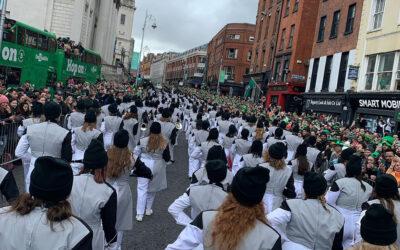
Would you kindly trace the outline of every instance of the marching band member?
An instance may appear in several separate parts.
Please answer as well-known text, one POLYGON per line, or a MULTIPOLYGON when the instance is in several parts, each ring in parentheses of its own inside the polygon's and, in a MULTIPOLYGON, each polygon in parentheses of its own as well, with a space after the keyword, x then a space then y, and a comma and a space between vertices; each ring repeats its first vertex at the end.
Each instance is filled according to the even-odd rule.
POLYGON ((270 181, 267 187, 263 200, 266 209, 266 213, 270 213, 281 205, 285 197, 292 199, 296 197, 292 169, 287 166, 284 160, 286 153, 286 146, 282 142, 278 142, 269 146, 268 152, 266 155, 266 162, 258 166, 260 166, 268 169, 270 173, 270 181))
POLYGON ((306 140, 307 146, 308 144, 307 153, 307 157, 310 162, 312 162, 313 165, 315 169, 319 168, 321 157, 322 159, 322 152, 316 148, 316 138, 315 136, 311 136, 306 140))
POLYGON ((326 203, 324 196, 327 190, 327 183, 322 175, 312 172, 307 172, 304 176, 304 183, 305 199, 295 199, 287 200, 282 203, 281 207, 268 214, 267 219, 275 229, 284 227, 285 236, 282 232, 282 237, 285 238, 282 249, 290 250, 333 249, 343 249, 342 244, 344 220, 343 216, 337 210, 326 203))
POLYGON ((240 162, 240 168, 247 167, 255 167, 262 163, 264 163, 263 152, 263 145, 261 141, 257 140, 254 140, 252 144, 248 154, 243 155, 240 162))
POLYGON ((25 155, 30 148, 32 157, 31 158, 29 170, 25 180, 25 189, 29 191, 30 180, 30 176, 34 168, 36 159, 41 156, 50 156, 63 159, 68 162, 70 162, 72 158, 71 137, 71 133, 67 130, 57 125, 57 121, 61 113, 61 108, 56 102, 47 102, 44 106, 44 113, 46 122, 35 124, 28 126, 26 136, 22 136, 19 141, 15 151, 16 157, 21 157, 25 155))
POLYGON ((84 122, 85 110, 85 104, 83 100, 79 100, 77 103, 76 107, 76 111, 74 111, 69 115, 68 119, 67 128, 70 130, 74 128, 82 126, 84 122))
POLYGON ((114 103, 108 106, 109 116, 105 116, 101 127, 101 131, 103 132, 104 136, 104 146, 106 150, 113 145, 112 144, 114 134, 124 126, 122 118, 118 116, 118 110, 117 105, 114 103))
MULTIPOLYGON (((392 215, 396 222, 400 221, 400 196, 398 188, 396 179, 391 175, 387 174, 383 174, 378 176, 375 182, 375 185, 373 193, 373 198, 375 199, 366 202, 362 205, 362 209, 365 210, 361 213, 360 220, 365 216, 365 211, 369 208, 374 204, 380 204, 384 206, 388 211, 392 215)), ((397 223, 397 238, 396 242, 397 246, 400 246, 400 224, 397 223)), ((383 235, 381 240, 384 240, 387 235, 383 235)), ((359 223, 356 225, 359 226, 359 223)))
POLYGON ((11 204, 11 202, 15 200, 19 195, 19 191, 13 174, 12 171, 8 171, 0 166, 0 195, 3 195, 7 201, 7 202, 11 204))
POLYGON ((128 110, 128 111, 123 117, 123 122, 124 124, 123 129, 124 129, 128 132, 129 136, 129 142, 128 146, 132 153, 137 143, 137 137, 138 133, 139 125, 137 118, 137 110, 136 106, 132 105, 128 110))
MULTIPOLYGON (((190 179, 195 171, 197 171, 200 167, 200 163, 199 159, 198 159, 191 157, 191 155, 193 151, 196 147, 196 139, 195 135, 200 131, 201 131, 202 122, 201 120, 197 120, 196 122, 196 126, 192 131, 188 139, 188 154, 189 158, 188 171, 188 175, 189 179, 190 179)), ((208 131, 205 131, 203 132, 207 132, 207 136, 208 135, 208 131)))
POLYGON ((200 166, 204 166, 207 156, 209 149, 214 146, 219 145, 218 140, 219 134, 217 128, 214 128, 209 131, 209 134, 206 141, 203 142, 199 145, 201 146, 194 149, 196 150, 193 151, 191 156, 196 159, 199 159, 200 161, 200 166))
POLYGON ((299 126, 300 125, 296 124, 292 127, 292 133, 288 134, 285 135, 285 140, 287 144, 288 150, 288 159, 290 160, 293 158, 290 156, 294 156, 297 149, 299 145, 303 144, 303 140, 304 141, 299 135, 298 137, 300 130, 299 131, 299 126))
POLYGON ((202 212, 209 210, 216 210, 222 203, 227 195, 226 191, 223 186, 222 181, 225 180, 227 173, 227 168, 226 163, 220 160, 213 160, 207 162, 205 166, 209 182, 203 182, 192 186, 181 196, 177 199, 169 206, 168 211, 174 218, 176 220, 177 224, 186 226, 202 212), (187 216, 183 210, 191 206, 191 217, 187 216))
POLYGON ((106 174, 105 167, 107 166, 108 158, 102 143, 94 139, 89 145, 84 154, 83 162, 84 166, 79 175, 74 176, 70 200, 73 213, 83 219, 89 225, 93 232, 92 249, 117 249, 117 233, 115 228, 117 209, 117 195, 115 190, 111 185, 106 182, 106 174))
POLYGON ((177 134, 178 131, 174 123, 171 122, 171 110, 168 108, 162 110, 162 117, 160 122, 162 134, 168 141, 169 151, 170 149, 170 155, 171 159, 169 163, 174 163, 174 156, 173 152, 174 146, 176 142, 177 134))
POLYGON ((96 115, 94 111, 90 110, 85 114, 83 126, 72 129, 72 137, 71 144, 73 151, 71 166, 73 170, 73 174, 76 175, 80 172, 83 165, 83 161, 84 153, 90 143, 93 139, 97 139, 103 143, 103 136, 101 132, 96 129, 96 115))
POLYGON ((262 143, 266 142, 266 141, 268 137, 268 132, 265 131, 264 123, 260 120, 257 122, 256 129, 252 135, 253 140, 258 140, 262 142, 262 143))
POLYGON ((157 122, 153 122, 150 128, 150 132, 149 136, 139 140, 138 146, 135 149, 135 154, 151 171, 153 175, 153 179, 150 180, 146 178, 139 177, 137 185, 137 209, 136 221, 143 221, 143 215, 152 215, 153 213, 152 207, 156 193, 167 188, 166 168, 166 164, 170 159, 168 143, 167 139, 164 138, 161 132, 161 125, 157 122))
POLYGON ((72 171, 67 162, 48 156, 36 158, 35 167, 30 177, 30 182, 29 193, 25 193, 19 196, 15 202, 9 207, 0 208, 0 245, 0 249, 30 249, 34 250, 61 249, 88 250, 92 248, 92 241, 93 233, 89 226, 79 218, 73 216, 70 204, 67 199, 70 194, 73 183, 73 176, 72 171))
POLYGON ((250 149, 251 145, 251 143, 248 139, 249 135, 250 134, 248 129, 244 128, 241 132, 241 137, 235 140, 233 143, 231 150, 232 153, 234 158, 232 165, 232 174, 233 172, 234 176, 240 167, 240 160, 242 156, 248 153, 250 149))
MULTIPOLYGON (((279 127, 275 130, 274 136, 268 138, 267 141, 267 148, 272 145, 276 143, 280 142, 286 145, 287 147, 287 143, 285 138, 283 134, 283 129, 279 127)), ((288 157, 287 155, 286 157, 288 157)))
POLYGON ((362 209, 362 204, 368 200, 372 192, 372 187, 362 180, 361 173, 362 158, 357 155, 352 155, 346 165, 346 177, 336 180, 331 187, 326 196, 326 199, 329 204, 336 207, 342 214, 345 218, 343 245, 345 249, 353 246, 357 239, 356 232, 357 234, 356 222, 359 220, 362 209))
POLYGON ((229 130, 230 125, 234 124, 230 121, 229 122, 230 116, 231 115, 227 112, 224 112, 221 117, 223 118, 221 120, 217 122, 217 126, 219 133, 219 137, 221 141, 223 137, 223 136, 227 134, 229 130))
POLYGON ((135 160, 133 155, 128 146, 130 141, 129 135, 126 130, 120 130, 115 134, 113 146, 107 152, 108 157, 107 174, 108 181, 116 191, 117 195, 117 206, 116 229, 118 233, 117 238, 117 245, 120 250, 121 247, 124 231, 128 231, 132 229, 133 223, 132 221, 133 217, 133 202, 132 195, 129 183, 129 177, 131 168, 134 166, 135 160))
POLYGON ((268 225, 265 215, 262 200, 269 178, 269 173, 267 169, 260 167, 253 168, 241 168, 233 179, 231 192, 217 211, 206 211, 199 214, 180 234, 175 242, 167 246, 166 250, 197 249, 233 249, 240 250, 255 249, 276 250, 281 249, 281 240, 280 236, 273 228, 268 225))
POLYGON ((296 194, 296 198, 304 198, 303 189, 304 174, 312 169, 312 163, 308 160, 306 156, 307 154, 307 146, 304 144, 302 144, 297 147, 295 155, 293 160, 289 161, 288 165, 292 168, 293 173, 294 183, 296 194))
POLYGON ((232 167, 233 159, 233 155, 231 150, 234 142, 237 138, 237 130, 234 124, 230 125, 228 132, 223 138, 221 144, 223 146, 228 162, 228 166, 230 170, 232 167))
POLYGON ((332 167, 331 165, 330 168, 326 170, 324 175, 327 180, 329 183, 333 183, 333 181, 343 178, 346 176, 346 165, 348 162, 350 158, 356 151, 352 148, 347 148, 341 152, 340 156, 338 160, 338 163, 334 163, 332 167))

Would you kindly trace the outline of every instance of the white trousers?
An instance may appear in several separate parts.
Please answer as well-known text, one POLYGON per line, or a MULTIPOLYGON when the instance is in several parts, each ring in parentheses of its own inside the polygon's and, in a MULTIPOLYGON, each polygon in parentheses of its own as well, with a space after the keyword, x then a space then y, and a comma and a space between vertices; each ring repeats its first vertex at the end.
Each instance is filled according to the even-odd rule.
POLYGON ((145 178, 139 178, 141 177, 137 178, 137 205, 136 209, 137 215, 144 215, 145 209, 151 209, 155 198, 155 192, 148 192, 149 179, 145 178))

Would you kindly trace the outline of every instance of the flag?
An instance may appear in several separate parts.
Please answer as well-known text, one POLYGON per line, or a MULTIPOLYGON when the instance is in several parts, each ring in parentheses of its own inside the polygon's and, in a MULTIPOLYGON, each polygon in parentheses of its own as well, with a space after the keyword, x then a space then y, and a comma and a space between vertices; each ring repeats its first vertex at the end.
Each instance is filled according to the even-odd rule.
POLYGON ((225 71, 224 70, 220 70, 219 77, 219 83, 224 83, 225 81, 225 71))
POLYGON ((251 97, 251 94, 253 89, 256 85, 256 82, 252 76, 251 78, 248 85, 246 86, 245 97, 251 97))
POLYGON ((131 69, 134 70, 138 70, 139 65, 139 61, 140 53, 136 52, 133 52, 131 63, 131 69))

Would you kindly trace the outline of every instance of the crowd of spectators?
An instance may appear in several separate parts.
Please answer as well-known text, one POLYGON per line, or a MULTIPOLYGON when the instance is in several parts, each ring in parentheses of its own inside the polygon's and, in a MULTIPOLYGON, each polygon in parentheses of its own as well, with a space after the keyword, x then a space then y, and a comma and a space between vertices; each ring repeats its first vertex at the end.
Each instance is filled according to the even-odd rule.
POLYGON ((77 43, 69 38, 70 37, 66 37, 62 38, 60 37, 58 38, 57 39, 57 47, 64 50, 65 53, 67 57, 72 57, 70 56, 78 57, 82 56, 84 52, 84 48, 80 42, 78 43, 77 43))

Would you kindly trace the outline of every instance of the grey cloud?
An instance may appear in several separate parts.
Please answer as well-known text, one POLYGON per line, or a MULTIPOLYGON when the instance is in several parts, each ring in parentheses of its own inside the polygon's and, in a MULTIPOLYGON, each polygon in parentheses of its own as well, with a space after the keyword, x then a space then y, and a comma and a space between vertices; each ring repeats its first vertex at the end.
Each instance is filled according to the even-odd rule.
POLYGON ((153 30, 149 27, 146 31, 144 45, 149 47, 151 52, 177 51, 180 52, 208 42, 225 24, 233 22, 242 22, 255 23, 255 19, 257 10, 258 0, 136 0, 136 4, 137 10, 135 14, 133 35, 135 39, 135 50, 139 51, 145 13, 147 9, 157 20, 158 29, 153 30))

